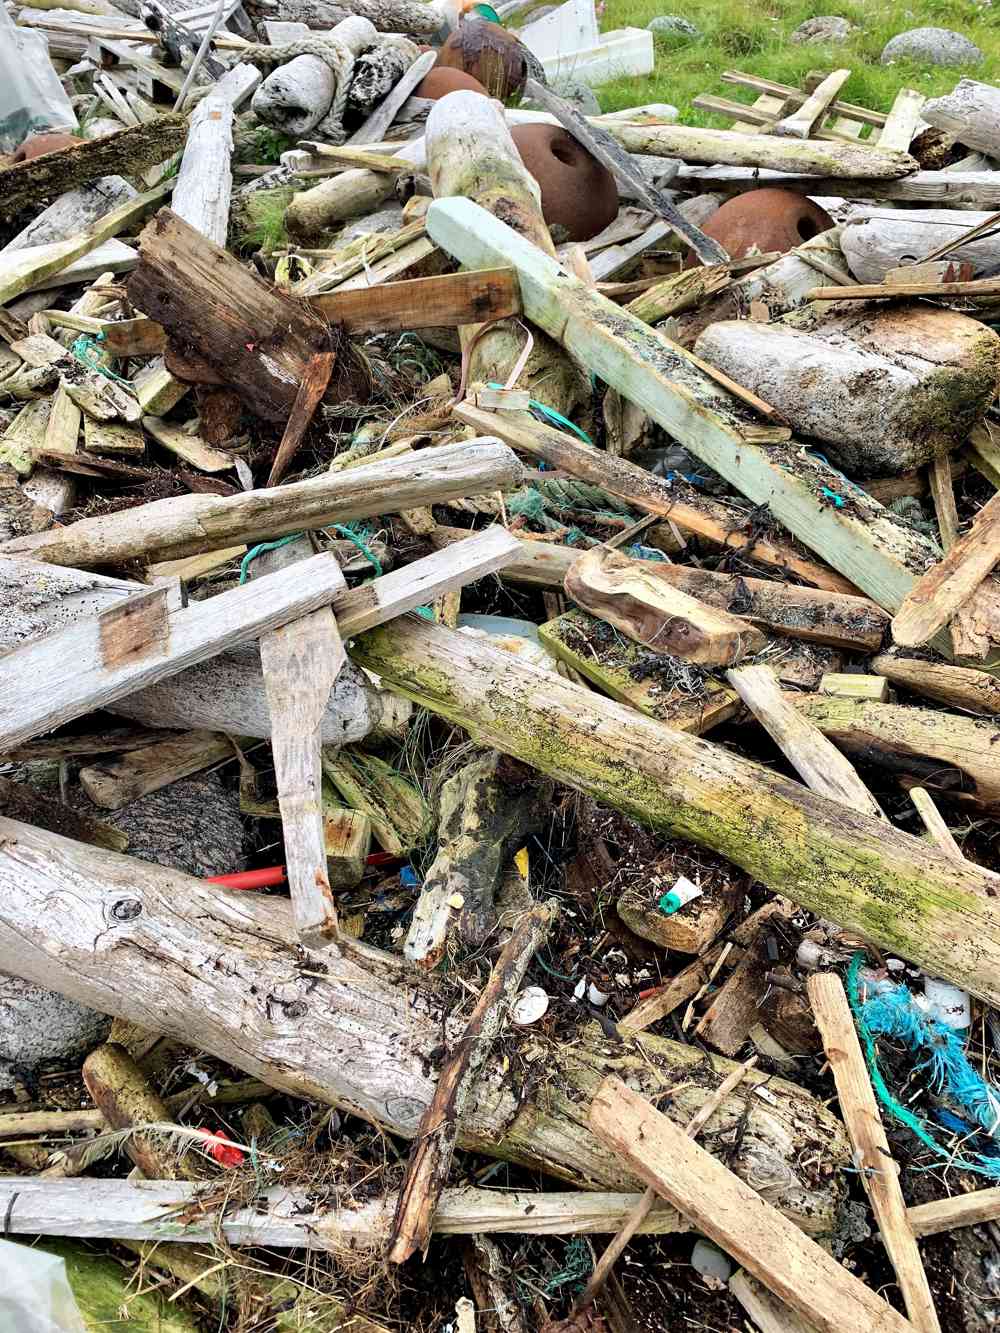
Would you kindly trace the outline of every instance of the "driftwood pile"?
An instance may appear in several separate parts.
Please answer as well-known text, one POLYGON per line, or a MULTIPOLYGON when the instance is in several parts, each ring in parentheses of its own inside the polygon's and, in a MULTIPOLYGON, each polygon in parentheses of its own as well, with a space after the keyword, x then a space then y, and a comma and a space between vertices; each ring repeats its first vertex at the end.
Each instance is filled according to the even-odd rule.
POLYGON ((899 1037, 879 1074, 860 1002, 888 991, 964 1049, 988 1109, 1000 1014, 996 846, 1000 800, 1000 448, 994 441, 1000 350, 1000 92, 966 80, 934 103, 905 88, 871 143, 836 130, 844 70, 801 92, 769 84, 749 123, 727 131, 681 127, 666 106, 582 117, 508 29, 416 0, 284 0, 276 6, 78 3, 16 12, 19 24, 43 31, 89 136, 0 168, 0 1231, 63 1255, 87 1327, 186 1330, 572 1329, 967 1330, 987 1328, 1000 1195, 967 1167, 996 1158, 997 1115, 979 1115, 899 1037), (769 233, 758 189, 780 213, 809 195, 809 237, 769 233), (728 210, 749 196, 759 236, 737 242, 728 210), (454 92, 426 76, 462 67, 454 92))

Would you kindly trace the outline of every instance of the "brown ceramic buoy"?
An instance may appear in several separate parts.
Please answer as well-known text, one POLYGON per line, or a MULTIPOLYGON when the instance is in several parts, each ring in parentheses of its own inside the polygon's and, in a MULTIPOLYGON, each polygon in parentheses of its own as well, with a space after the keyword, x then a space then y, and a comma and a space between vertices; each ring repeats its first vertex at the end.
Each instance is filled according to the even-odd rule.
POLYGON ((489 95, 503 101, 522 91, 528 74, 528 60, 526 50, 515 36, 497 24, 483 19, 464 18, 451 33, 439 51, 436 68, 459 69, 472 76, 487 90, 489 95))
MULTIPOLYGON (((755 248, 761 253, 777 252, 786 253, 816 235, 833 227, 835 222, 825 211, 805 196, 791 191, 775 188, 763 188, 741 194, 725 202, 702 226, 704 233, 721 244, 732 259, 742 258, 755 248)), ((692 253, 686 260, 686 267, 695 266, 700 261, 692 253)))
POLYGON ((79 144, 81 140, 65 132, 48 132, 33 135, 26 139, 19 147, 13 157, 13 163, 18 163, 31 160, 42 155, 58 151, 79 144))
POLYGON ((456 90, 469 90, 488 95, 485 87, 473 76, 460 69, 442 66, 434 66, 414 91, 414 96, 433 100, 437 100, 456 90))
POLYGON ((525 165, 540 186, 543 217, 550 227, 562 225, 571 241, 585 241, 595 236, 616 218, 619 206, 617 187, 611 173, 561 127, 541 124, 515 126, 512 136, 525 165))

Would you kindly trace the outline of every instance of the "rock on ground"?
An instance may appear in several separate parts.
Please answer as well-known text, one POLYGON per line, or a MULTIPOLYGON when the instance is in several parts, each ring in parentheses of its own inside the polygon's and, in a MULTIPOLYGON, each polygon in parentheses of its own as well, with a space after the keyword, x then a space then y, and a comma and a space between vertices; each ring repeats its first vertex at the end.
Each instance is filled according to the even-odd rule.
MULTIPOLYGON (((99 811, 100 819, 124 831, 130 840, 127 854, 198 876, 232 872, 242 868, 244 836, 237 795, 216 773, 188 778, 143 797, 117 811, 99 811)), ((74 1062, 107 1036, 112 1019, 32 982, 0 973, 0 1090, 7 1090, 45 1065, 74 1062)), ((72 803, 83 813, 94 815, 94 806, 80 790, 73 794, 72 803)))
POLYGON ((817 16, 802 23, 792 33, 789 40, 794 44, 844 43, 857 28, 845 18, 837 16, 817 16))
POLYGON ((891 38, 882 51, 879 63, 886 65, 898 60, 908 60, 942 66, 958 66, 980 64, 985 58, 980 48, 964 35, 947 29, 935 27, 923 27, 906 31, 891 38))
POLYGON ((660 15, 652 19, 647 26, 647 30, 653 33, 655 37, 672 45, 681 45, 699 40, 701 36, 700 30, 688 20, 678 15, 660 15))

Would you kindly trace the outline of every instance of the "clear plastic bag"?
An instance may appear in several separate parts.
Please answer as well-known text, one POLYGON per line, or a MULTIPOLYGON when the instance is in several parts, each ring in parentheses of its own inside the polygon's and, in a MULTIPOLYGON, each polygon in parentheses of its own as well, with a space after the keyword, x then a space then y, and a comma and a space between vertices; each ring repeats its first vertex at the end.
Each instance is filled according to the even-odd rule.
POLYGON ((4 7, 0 4, 0 153, 11 153, 31 134, 48 130, 75 130, 78 124, 73 108, 49 57, 48 44, 44 34, 16 26, 4 7))
POLYGON ((86 1328, 67 1278, 64 1260, 44 1251, 0 1239, 0 1328, 5 1333, 86 1333, 86 1328))

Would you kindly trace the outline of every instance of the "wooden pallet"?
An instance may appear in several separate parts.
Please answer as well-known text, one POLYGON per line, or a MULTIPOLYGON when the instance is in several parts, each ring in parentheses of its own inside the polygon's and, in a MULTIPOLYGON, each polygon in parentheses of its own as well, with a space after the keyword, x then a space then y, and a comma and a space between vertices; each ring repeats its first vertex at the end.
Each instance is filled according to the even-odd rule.
MULTIPOLYGON (((916 90, 904 89, 899 92, 889 115, 874 112, 862 106, 838 100, 832 102, 810 137, 823 140, 846 141, 905 151, 914 137, 925 127, 918 114, 926 98, 916 90)), ((727 71, 722 74, 723 82, 758 93, 752 105, 708 94, 695 97, 693 105, 698 109, 729 118, 734 122, 731 128, 747 133, 768 132, 784 116, 802 106, 826 76, 823 72, 813 71, 806 77, 804 90, 738 71, 727 71)))

